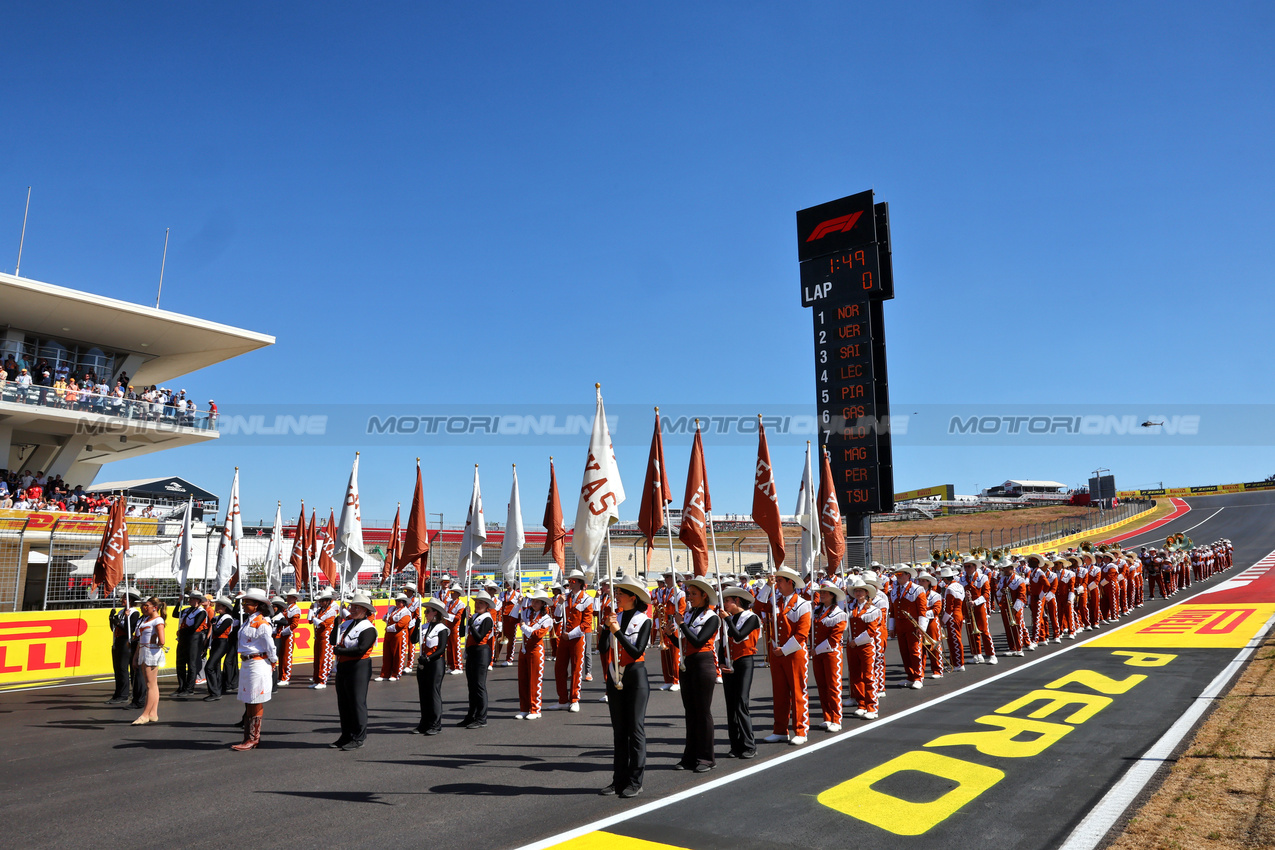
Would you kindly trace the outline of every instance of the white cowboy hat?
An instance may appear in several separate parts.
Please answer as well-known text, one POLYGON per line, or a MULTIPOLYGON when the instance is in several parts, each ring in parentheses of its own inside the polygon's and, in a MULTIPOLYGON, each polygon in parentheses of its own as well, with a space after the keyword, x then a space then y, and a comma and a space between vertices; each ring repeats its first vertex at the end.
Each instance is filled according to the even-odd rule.
POLYGON ((651 601, 649 593, 645 586, 636 579, 630 576, 621 575, 616 577, 613 581, 611 585, 613 591, 623 590, 634 595, 645 604, 649 605, 651 601))
POLYGON ((685 584, 686 588, 694 587, 700 590, 705 594, 708 606, 717 604, 717 594, 715 589, 712 584, 705 580, 700 578, 693 578, 687 580, 685 584))
POLYGON ((936 583, 935 577, 927 571, 923 570, 917 573, 914 577, 916 581, 927 581, 932 585, 936 583))
POLYGON ((729 587, 723 589, 722 595, 723 600, 728 597, 732 598, 745 599, 752 603, 754 600, 753 594, 745 588, 739 587, 729 587))
POLYGON ((493 598, 484 591, 480 590, 470 597, 473 603, 483 602, 489 606, 493 603, 493 598))
POLYGON ((376 609, 369 596, 365 592, 359 591, 354 593, 349 603, 351 607, 355 606, 362 607, 372 615, 376 615, 376 609))
POLYGON ((293 597, 300 598, 300 594, 297 589, 293 588, 287 590, 283 595, 286 597, 293 597))
POLYGON ((445 614, 447 609, 444 603, 437 599, 431 598, 424 603, 424 607, 436 611, 441 614, 445 614))
POLYGON ((584 573, 577 569, 575 570, 570 570, 565 577, 566 581, 577 580, 583 583, 586 583, 586 577, 584 573))
POLYGON ((827 583, 819 585, 816 589, 818 593, 822 593, 826 592, 832 594, 838 602, 844 601, 846 597, 845 591, 834 584, 827 583))
POLYGON ((224 596, 218 596, 214 601, 214 605, 221 605, 228 609, 232 609, 234 605, 233 601, 224 596))
POLYGON ((418 588, 416 584, 412 583, 406 583, 403 588, 405 592, 416 593, 418 592, 418 588))
POLYGON ((955 578, 960 572, 953 567, 948 566, 941 568, 937 576, 941 579, 948 579, 955 578))
POLYGON ((244 601, 253 601, 262 604, 267 604, 269 600, 264 590, 259 588, 252 588, 245 592, 240 598, 244 601))
POLYGON ((804 586, 804 581, 800 575, 792 569, 786 567, 782 567, 774 571, 775 578, 785 578, 791 580, 797 588, 804 586))
POLYGON ((401 601, 405 603, 409 600, 405 593, 400 593, 395 595, 394 599, 396 602, 401 601))

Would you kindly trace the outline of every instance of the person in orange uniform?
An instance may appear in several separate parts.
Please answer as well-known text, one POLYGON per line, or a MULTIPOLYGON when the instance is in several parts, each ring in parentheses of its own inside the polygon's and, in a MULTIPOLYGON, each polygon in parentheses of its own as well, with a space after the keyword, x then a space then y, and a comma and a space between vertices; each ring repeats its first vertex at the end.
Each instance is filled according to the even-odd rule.
POLYGON ((332 670, 334 656, 332 651, 331 634, 336 622, 338 608, 333 601, 335 597, 333 591, 329 588, 320 593, 309 612, 309 619, 313 626, 313 642, 315 658, 312 689, 325 689, 332 670))
POLYGON ((894 570, 895 583, 891 593, 891 613, 889 628, 895 634, 905 671, 906 680, 901 687, 919 689, 923 687, 924 667, 922 643, 919 636, 921 631, 927 628, 928 597, 926 589, 911 580, 915 569, 899 564, 894 570))
POLYGON ((652 600, 643 584, 629 576, 618 576, 612 584, 616 609, 604 615, 601 624, 603 634, 599 646, 607 694, 607 704, 613 730, 613 777, 611 783, 600 790, 600 795, 630 798, 640 793, 643 784, 646 755, 645 719, 650 690, 645 664, 645 652, 649 645, 653 623, 645 613, 652 600), (613 667, 612 658, 619 662, 613 667))
POLYGON ((553 626, 548 636, 550 658, 556 662, 562 638, 562 628, 565 618, 566 602, 562 584, 555 581, 550 588, 552 592, 549 607, 549 612, 553 622, 553 626))
POLYGON ((979 560, 968 557, 963 563, 964 574, 961 578, 966 596, 966 614, 969 621, 967 625, 974 634, 971 649, 975 664, 985 663, 994 665, 998 663, 990 630, 989 617, 989 607, 991 599, 991 583, 988 577, 981 572, 979 560))
POLYGON ((500 662, 500 666, 505 667, 513 666, 512 656, 518 629, 520 625, 520 609, 523 597, 513 581, 506 581, 505 586, 499 597, 499 608, 502 636, 505 642, 505 657, 500 662))
POLYGON ((563 631, 555 664, 555 676, 559 702, 555 710, 579 711, 580 690, 584 673, 584 655, 589 646, 593 623, 593 599, 585 592, 585 575, 576 569, 567 575, 567 591, 564 601, 563 631))
POLYGON ((945 567, 940 570, 938 578, 943 587, 942 596, 942 604, 939 620, 946 634, 950 658, 954 672, 964 672, 964 645, 962 637, 965 592, 964 587, 957 579, 957 570, 952 567, 945 567))
POLYGON ((1078 619, 1075 607, 1075 599, 1076 573, 1074 568, 1079 562, 1079 558, 1073 555, 1056 559, 1057 572, 1056 593, 1060 631, 1067 639, 1074 640, 1078 626, 1078 619))
POLYGON ((776 630, 769 647, 773 700, 773 732, 764 739, 767 743, 787 742, 794 746, 806 743, 809 725, 807 687, 808 645, 811 627, 811 605, 798 594, 803 579, 794 571, 785 567, 775 571, 775 611, 776 630), (795 734, 790 737, 788 733, 790 725, 795 734))
POLYGON ((840 605, 845 599, 845 592, 833 582, 827 582, 817 587, 818 603, 812 613, 814 652, 813 668, 823 719, 823 730, 834 733, 841 730, 842 714, 842 647, 848 616, 840 605))
POLYGON ((283 614, 286 625, 280 647, 280 667, 279 686, 289 686, 292 672, 292 662, 294 654, 296 639, 296 632, 304 620, 304 616, 298 604, 300 597, 299 592, 295 589, 288 589, 284 595, 285 603, 283 614))
POLYGON ((1014 564, 1008 560, 1003 560, 998 565, 1001 574, 997 592, 1000 599, 1000 607, 1005 629, 1009 656, 1022 657, 1029 642, 1026 621, 1027 594, 1028 584, 1024 577, 1017 574, 1014 564))
POLYGON ((522 646, 517 659, 518 670, 519 710, 514 719, 536 720, 542 718, 542 695, 545 655, 545 638, 552 632, 553 620, 548 611, 549 595, 542 590, 536 590, 524 597, 520 605, 520 622, 515 636, 521 639, 522 646))
POLYGON ((878 717, 878 697, 880 691, 875 673, 879 631, 884 631, 885 616, 874 602, 876 588, 859 577, 848 583, 854 598, 849 607, 846 627, 848 632, 848 673, 851 695, 859 707, 852 713, 857 717, 871 721, 878 717))
POLYGON ((941 618, 943 611, 943 597, 938 588, 938 581, 929 571, 921 570, 915 580, 926 589, 927 599, 927 623, 924 635, 930 640, 923 640, 923 667, 930 666, 930 679, 942 679, 945 671, 942 653, 941 618))
POLYGON ((400 593, 395 596, 394 606, 388 610, 385 616, 386 627, 383 648, 383 660, 380 674, 374 679, 378 682, 388 680, 392 682, 401 678, 410 657, 409 641, 411 632, 412 614, 407 606, 408 598, 406 594, 400 593))
POLYGON ((1082 563, 1087 566, 1087 584, 1085 588, 1087 595, 1087 607, 1089 626, 1091 630, 1099 628, 1103 620, 1100 595, 1101 587, 1101 568, 1092 553, 1082 553, 1082 563))
POLYGON ((663 574, 664 584, 655 591, 656 615, 660 630, 661 668, 663 683, 660 689, 664 691, 680 691, 681 648, 676 628, 671 633, 668 628, 669 624, 680 622, 686 611, 687 603, 685 593, 678 584, 679 578, 676 572, 670 569, 663 574))
POLYGON ((402 672, 413 669, 419 648, 420 638, 420 629, 422 622, 422 599, 419 594, 418 587, 413 583, 406 583, 402 589, 407 598, 407 608, 411 615, 411 621, 408 639, 408 656, 402 672))
POLYGON ((449 675, 459 675, 461 671, 461 651, 460 626, 468 612, 466 604, 462 597, 463 589, 458 585, 453 585, 447 588, 446 613, 443 618, 450 631, 447 647, 447 666, 449 675))
POLYGON ((756 745, 749 706, 756 648, 761 631, 760 617, 752 610, 754 599, 752 592, 744 587, 728 587, 723 590, 723 608, 730 665, 723 667, 723 689, 725 698, 730 746, 728 757, 750 759, 756 756, 756 745))

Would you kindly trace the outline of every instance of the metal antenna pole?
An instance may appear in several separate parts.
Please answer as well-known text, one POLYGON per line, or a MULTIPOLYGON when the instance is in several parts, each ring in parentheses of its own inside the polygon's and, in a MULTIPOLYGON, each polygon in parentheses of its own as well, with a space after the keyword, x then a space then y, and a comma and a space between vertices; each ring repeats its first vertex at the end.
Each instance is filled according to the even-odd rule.
POLYGON ((20 277, 20 266, 24 243, 25 233, 29 211, 29 205, 31 193, 31 188, 29 185, 24 214, 24 218, 21 233, 17 264, 15 268, 15 277, 20 277))
POLYGON ((161 265, 161 270, 159 280, 159 286, 157 294, 157 298, 155 307, 158 309, 160 304, 160 298, 162 295, 162 286, 164 271, 166 263, 166 254, 169 238, 170 228, 166 228, 165 240, 161 265))

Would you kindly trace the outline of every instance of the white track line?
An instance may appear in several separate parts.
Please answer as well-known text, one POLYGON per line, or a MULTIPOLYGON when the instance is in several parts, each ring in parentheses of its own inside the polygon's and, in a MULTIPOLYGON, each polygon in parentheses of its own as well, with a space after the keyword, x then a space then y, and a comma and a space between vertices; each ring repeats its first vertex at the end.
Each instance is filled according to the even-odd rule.
POLYGON ((1146 786, 1203 714, 1210 708, 1228 682, 1243 666, 1255 649, 1260 646, 1275 621, 1274 614, 1265 624, 1260 631, 1210 683, 1183 714, 1155 744, 1139 759, 1086 816, 1061 846, 1059 850, 1094 850, 1146 786))
MULTIPOLYGON (((1222 512, 1227 507, 1222 507, 1206 518, 1199 523, 1181 532, 1172 532, 1175 533, 1185 533, 1193 530, 1208 522, 1222 512)), ((1124 549, 1126 543, 1130 543, 1130 547, 1137 545, 1136 541, 1143 535, 1136 535, 1126 540, 1119 541, 1119 545, 1124 549)))
MULTIPOLYGON (((615 824, 625 822, 727 785, 812 753, 848 740, 975 690, 1084 646, 1091 641, 1108 636, 1115 629, 1109 629, 993 676, 890 716, 836 734, 818 743, 803 746, 786 754, 754 766, 652 802, 522 846, 516 850, 543 850, 615 824)), ((1216 591, 1215 586, 1200 590, 1177 603, 1115 626, 1116 630, 1135 624, 1179 605, 1185 604, 1197 596, 1216 591)))

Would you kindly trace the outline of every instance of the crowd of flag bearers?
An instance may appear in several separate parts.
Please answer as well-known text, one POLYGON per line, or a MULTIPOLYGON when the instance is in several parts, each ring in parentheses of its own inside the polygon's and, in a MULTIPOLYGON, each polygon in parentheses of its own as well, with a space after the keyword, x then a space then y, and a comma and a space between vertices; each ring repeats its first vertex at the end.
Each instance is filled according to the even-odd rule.
MULTIPOLYGON (((819 452, 818 488, 809 444, 797 511, 801 534, 797 555, 789 562, 764 424, 760 421, 752 516, 767 540, 769 566, 756 574, 733 574, 719 569, 702 438, 696 424, 678 537, 690 554, 686 575, 668 569, 654 588, 631 576, 609 574, 610 529, 625 498, 599 392, 571 544, 580 567, 545 585, 523 588, 519 559, 523 541, 516 468, 497 580, 474 581, 486 536, 477 466, 456 583, 444 576, 438 593, 427 600, 408 582, 382 614, 356 581, 320 591, 225 590, 212 599, 193 589, 176 609, 177 697, 191 697, 202 682, 210 702, 234 692, 243 705, 241 750, 255 749, 261 741, 264 706, 278 688, 293 686, 296 631, 308 620, 314 631, 313 690, 335 687, 341 734, 331 747, 348 751, 365 745, 370 685, 416 678, 421 715, 412 733, 431 737, 444 731, 443 692, 450 676, 465 675, 466 711, 454 727, 479 730, 489 724, 488 672, 516 667, 518 705, 514 721, 540 722, 548 711, 579 712, 597 662, 613 733, 613 779, 600 793, 628 798, 641 792, 647 763, 645 721, 652 688, 679 694, 684 718, 684 745, 675 770, 712 772, 719 756, 754 759, 759 743, 803 745, 813 728, 837 734, 847 719, 878 719, 886 685, 886 648, 893 639, 902 663, 901 687, 916 689, 977 664, 992 664, 1118 621, 1159 590, 1165 596, 1233 565, 1229 540, 1198 547, 1180 535, 1140 554, 1112 545, 1022 555, 1004 551, 936 552, 926 564, 845 566, 845 539, 827 451, 819 452), (769 732, 752 718, 751 693, 755 669, 768 667, 773 708, 769 732), (727 750, 718 750, 714 696, 720 684, 725 701, 727 750), (1000 616, 1005 645, 999 656, 991 626, 995 614, 1000 616), (383 632, 382 657, 376 667, 371 657, 383 632), (811 677, 819 714, 810 707, 811 677), (544 694, 551 664, 554 690, 544 694)), ((124 587, 122 610, 110 612, 117 685, 110 704, 131 703, 144 711, 138 722, 156 721, 154 671, 164 663, 163 605, 124 587)), ((667 544, 673 564, 671 501, 658 410, 639 512, 648 570, 654 550, 667 544)), ((421 575, 428 553, 419 465, 407 534, 400 540, 398 515, 382 580, 410 565, 421 575)), ((551 457, 545 552, 564 570, 566 536, 551 457)), ((340 532, 342 577, 351 558, 361 554, 356 458, 347 496, 359 538, 340 532)), ((308 556, 293 546, 294 574, 304 581, 310 574, 308 556)), ((282 547, 273 547, 268 576, 282 577, 282 547)), ((108 526, 102 553, 120 536, 108 526)), ((237 470, 231 506, 237 519, 237 470)), ((306 542, 303 511, 297 538, 306 542)))

